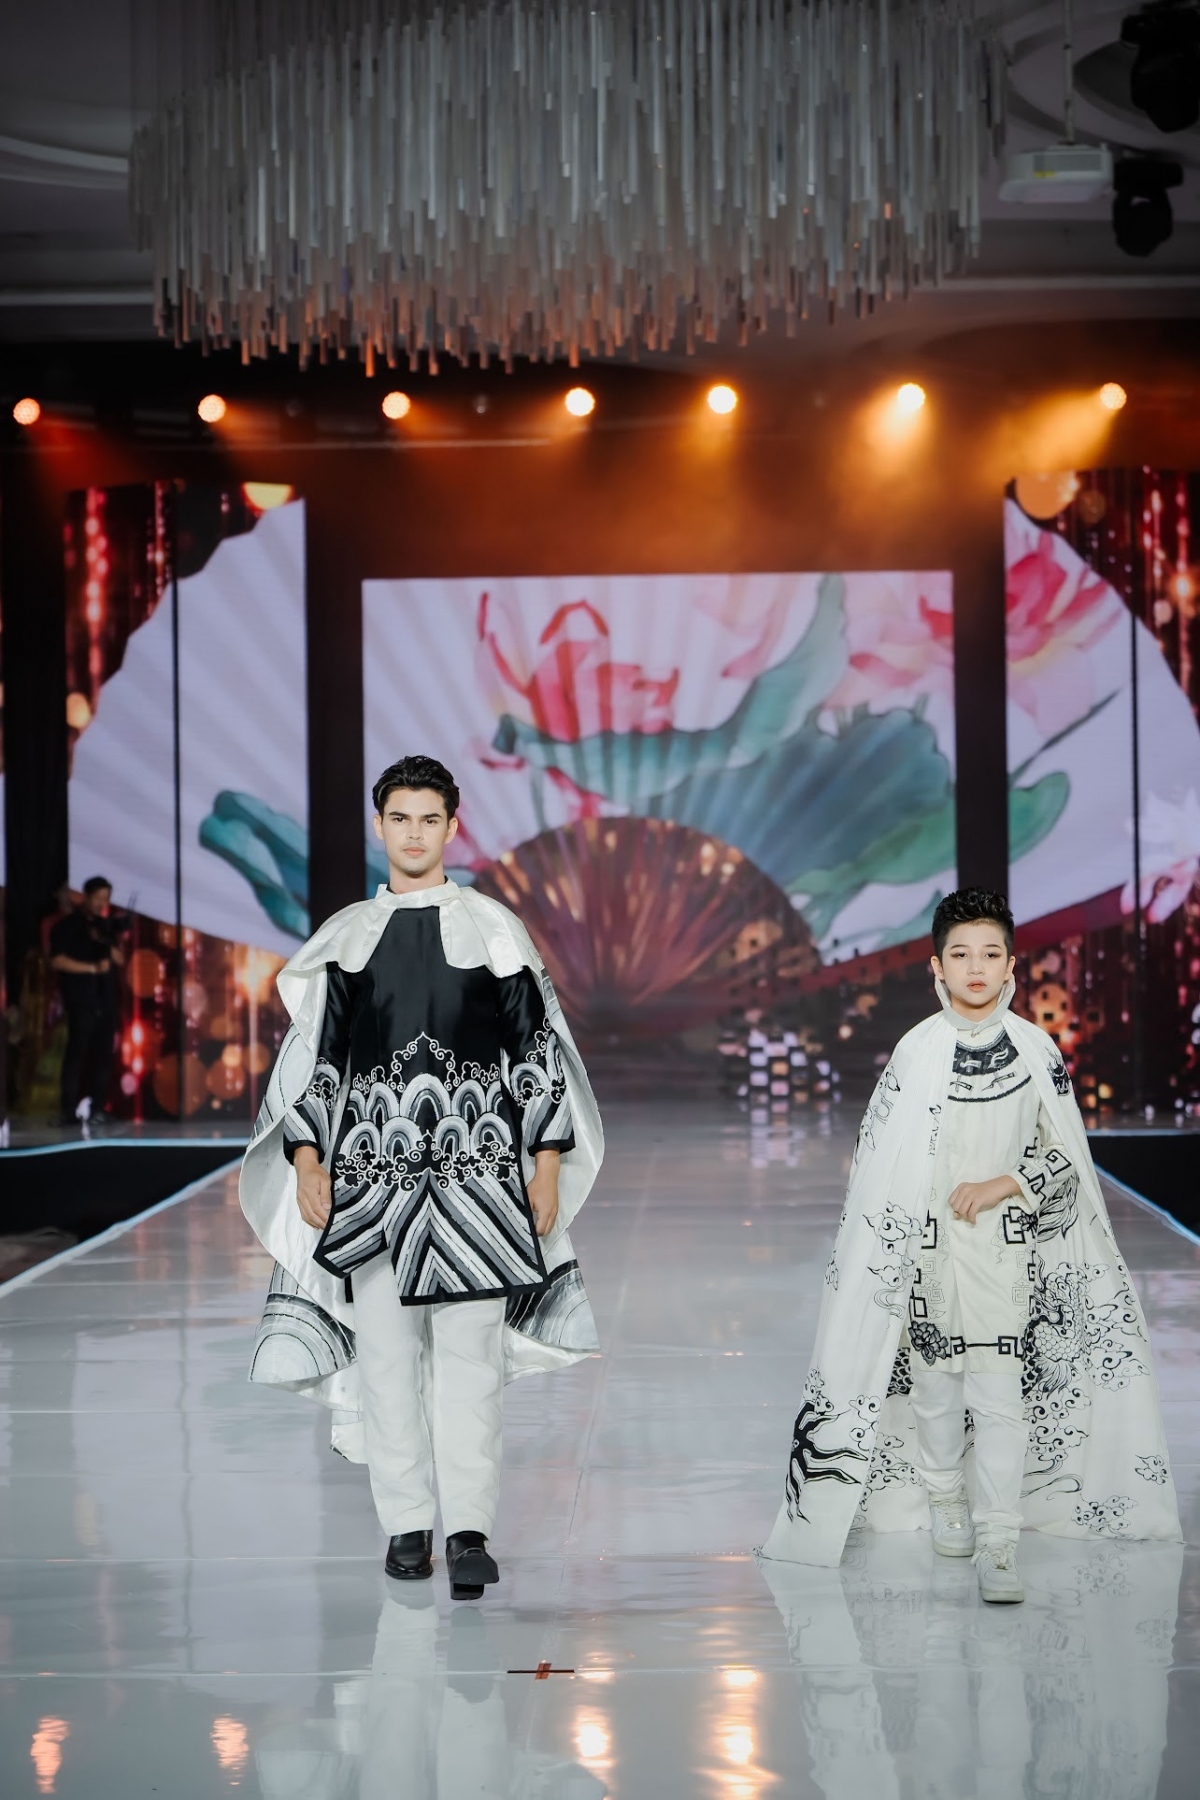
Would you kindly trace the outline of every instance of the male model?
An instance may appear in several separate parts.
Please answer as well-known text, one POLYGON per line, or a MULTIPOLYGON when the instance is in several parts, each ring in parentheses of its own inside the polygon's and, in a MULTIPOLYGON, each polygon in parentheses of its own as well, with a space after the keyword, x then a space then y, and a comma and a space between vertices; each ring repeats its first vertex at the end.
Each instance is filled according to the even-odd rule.
POLYGON ((388 856, 389 885, 331 918, 280 972, 279 989, 292 1017, 243 1168, 240 1195, 249 1220, 277 1263, 251 1377, 312 1394, 334 1408, 334 1447, 367 1464, 378 1516, 390 1540, 385 1569, 399 1580, 429 1577, 437 1482, 453 1597, 476 1599, 499 1574, 487 1546, 494 1520, 500 1469, 504 1376, 564 1365, 597 1348, 594 1325, 565 1229, 591 1185, 603 1152, 602 1129, 587 1078, 546 973, 526 931, 505 907, 445 878, 444 855, 457 830, 458 788, 440 762, 414 755, 390 767, 374 786, 375 828, 388 856))

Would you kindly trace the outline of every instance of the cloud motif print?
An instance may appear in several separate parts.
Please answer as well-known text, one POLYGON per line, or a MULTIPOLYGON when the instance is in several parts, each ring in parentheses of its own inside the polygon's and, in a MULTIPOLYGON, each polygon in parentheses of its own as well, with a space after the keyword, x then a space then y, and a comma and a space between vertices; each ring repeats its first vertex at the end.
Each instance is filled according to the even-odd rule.
POLYGON ((447 962, 436 905, 395 910, 375 950, 361 971, 328 964, 325 1010, 314 1074, 284 1121, 291 1156, 302 1143, 314 1145, 332 1173, 332 1211, 312 1255, 321 1267, 343 1278, 385 1251, 391 1257, 402 1302, 415 1303, 516 1295, 546 1286, 547 1274, 525 1185, 524 1160, 546 1149, 571 1150, 575 1141, 559 1041, 548 1021, 541 989, 531 968, 501 978, 486 967, 460 968, 447 962))
POLYGON ((526 1205, 509 1124, 501 1114, 500 1068, 458 1070, 454 1057, 433 1039, 425 1039, 430 1053, 446 1064, 444 1079, 426 1070, 406 1078, 406 1058, 397 1054, 390 1069, 354 1078, 347 1096, 335 1190, 335 1212, 321 1250, 328 1264, 351 1267, 392 1245, 399 1248, 395 1263, 400 1289, 420 1298, 541 1283, 541 1271, 529 1252, 526 1205))

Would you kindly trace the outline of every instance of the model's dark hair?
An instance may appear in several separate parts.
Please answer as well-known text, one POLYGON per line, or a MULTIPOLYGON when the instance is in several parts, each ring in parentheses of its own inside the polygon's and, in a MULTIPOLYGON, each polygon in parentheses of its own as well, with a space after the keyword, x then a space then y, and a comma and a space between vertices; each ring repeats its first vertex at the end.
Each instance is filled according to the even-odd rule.
POLYGON ((933 914, 932 931, 934 953, 940 960, 948 937, 956 926, 978 923, 994 923, 1002 929, 1008 953, 1012 956, 1014 945, 1014 919, 1005 896, 997 892, 975 887, 967 887, 955 891, 943 898, 933 914))
POLYGON ((419 755, 411 755, 401 759, 385 770, 375 783, 372 792, 376 813, 382 815, 390 793, 399 788, 411 790, 429 789, 437 792, 445 804, 448 820, 455 817, 460 800, 459 790, 451 773, 442 763, 430 757, 419 755))
POLYGON ((108 878, 101 875, 97 875, 85 880, 82 891, 86 897, 91 897, 94 893, 106 889, 111 891, 113 884, 108 878))

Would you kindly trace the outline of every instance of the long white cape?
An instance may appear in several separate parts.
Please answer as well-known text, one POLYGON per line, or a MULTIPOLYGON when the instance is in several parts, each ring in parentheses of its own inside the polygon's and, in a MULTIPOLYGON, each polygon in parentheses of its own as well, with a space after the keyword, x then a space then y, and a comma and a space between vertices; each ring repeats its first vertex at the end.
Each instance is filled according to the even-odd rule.
MULTIPOLYGON (((548 1021, 558 1038, 574 1125, 575 1147, 561 1158, 558 1223, 541 1245, 551 1283, 544 1294, 511 1309, 505 1332, 505 1377, 569 1366, 600 1347, 567 1230, 590 1190, 603 1157, 604 1141, 600 1115, 579 1053, 547 973, 528 933, 513 914, 498 902, 449 881, 442 887, 397 895, 386 888, 332 916, 279 972, 278 988, 292 1022, 276 1060, 242 1167, 239 1190, 243 1212, 276 1264, 252 1360, 251 1380, 303 1393, 333 1409, 333 1442, 351 1460, 363 1460, 352 1306, 345 1298, 345 1284, 312 1260, 319 1233, 305 1224, 296 1205, 296 1176, 283 1151, 283 1120, 313 1078, 325 1007, 329 962, 351 972, 365 968, 394 910, 436 905, 447 963, 458 968, 486 966, 502 979, 529 967, 541 986, 548 1021)), ((334 1137, 345 1096, 344 1088, 334 1118, 334 1137)))
MULTIPOLYGON (((914 1465, 915 1436, 908 1357, 900 1343, 919 1252, 956 1038, 954 1024, 941 1012, 906 1033, 878 1084, 860 1128, 841 1225, 826 1275, 812 1362, 795 1428, 783 1503, 762 1556, 829 1567, 837 1565, 856 1515, 879 1531, 929 1529, 927 1499, 914 1465)), ((1182 1541, 1147 1331, 1139 1301, 1116 1243, 1065 1066, 1052 1038, 1011 1012, 1005 1022, 1060 1139, 1080 1175, 1077 1214, 1050 1222, 1034 1253, 1034 1309, 1026 1339, 1025 1390, 1031 1432, 1021 1504, 1026 1525, 1059 1536, 1182 1541)), ((971 1488, 974 1464, 968 1450, 966 1476, 971 1488)))

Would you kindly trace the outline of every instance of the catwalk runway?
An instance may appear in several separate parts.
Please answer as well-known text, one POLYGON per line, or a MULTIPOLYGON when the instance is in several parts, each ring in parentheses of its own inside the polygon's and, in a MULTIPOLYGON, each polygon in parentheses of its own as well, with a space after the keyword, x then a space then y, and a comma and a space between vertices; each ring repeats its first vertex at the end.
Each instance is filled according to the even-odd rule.
POLYGON ((1110 1193, 1116 1229, 1139 1280, 1153 1330, 1189 1548, 1024 1539, 1025 1607, 983 1609, 970 1564, 935 1563, 927 1537, 864 1539, 837 1573, 758 1566, 750 1553, 771 1525, 847 1164, 850 1127, 760 1130, 718 1102, 608 1108, 611 1157, 575 1234, 607 1355, 565 1375, 520 1383, 507 1392, 505 1481, 495 1540, 503 1582, 481 1606, 450 1605, 443 1572, 413 1591, 387 1582, 364 1472, 332 1456, 316 1408, 247 1387, 244 1373, 268 1270, 227 1177, 0 1294, 3 1503, 0 1525, 0 1761, 5 1795, 90 1800, 266 1795, 273 1800, 585 1800, 607 1794, 626 1800, 1007 1800, 1054 1793, 1056 1800, 1174 1800, 1195 1794, 1200 1752, 1200 1394, 1200 1248, 1130 1201, 1110 1193))

